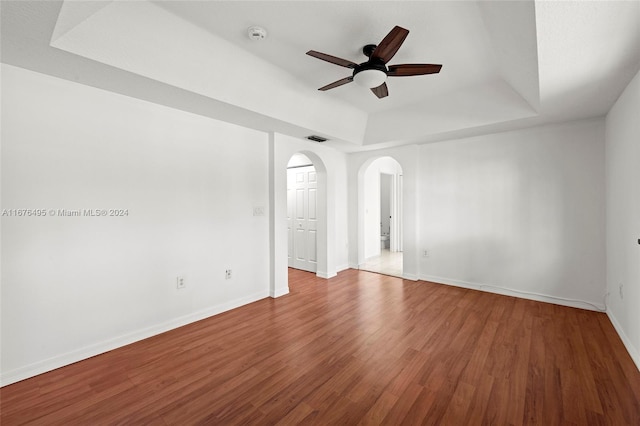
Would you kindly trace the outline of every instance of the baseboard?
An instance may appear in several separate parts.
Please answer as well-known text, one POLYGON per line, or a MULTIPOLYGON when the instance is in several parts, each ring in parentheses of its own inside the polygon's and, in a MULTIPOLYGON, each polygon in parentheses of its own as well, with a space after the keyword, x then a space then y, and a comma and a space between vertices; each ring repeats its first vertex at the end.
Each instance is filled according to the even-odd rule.
POLYGON ((337 273, 333 272, 335 273, 330 274, 326 272, 321 271, 317 271, 316 274, 316 276, 321 277, 319 278, 329 279, 337 276, 337 273))
POLYGON ((419 277, 416 275, 415 274, 403 273, 402 276, 402 278, 407 280, 418 281, 419 277))
POLYGON ((265 298, 269 296, 268 291, 262 291, 257 293, 183 316, 149 327, 139 330, 60 355, 56 356, 5 372, 0 375, 0 387, 4 386, 42 374, 130 344, 189 324, 265 298))
POLYGON ((606 309, 604 304, 573 299, 564 298, 512 289, 486 284, 476 283, 440 277, 425 275, 421 275, 420 279, 425 281, 482 291, 509 296, 555 304, 565 306, 601 312, 605 312, 606 309))
POLYGON ((284 288, 275 289, 274 291, 270 291, 270 297, 272 298, 276 298, 289 294, 289 288, 288 286, 284 288))
POLYGON ((606 313, 614 327, 617 333, 620 337, 624 345, 639 371, 640 371, 640 353, 636 347, 633 344, 624 331, 622 327, 618 321, 613 313, 607 308, 606 313))

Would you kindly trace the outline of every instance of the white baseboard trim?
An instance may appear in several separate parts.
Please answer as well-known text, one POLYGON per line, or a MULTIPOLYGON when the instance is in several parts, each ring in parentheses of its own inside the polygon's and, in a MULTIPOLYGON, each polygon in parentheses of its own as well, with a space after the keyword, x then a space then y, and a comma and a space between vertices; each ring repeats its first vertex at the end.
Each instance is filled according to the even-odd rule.
POLYGON ((270 297, 272 298, 276 298, 289 294, 289 287, 287 286, 288 287, 276 289, 270 292, 270 297))
POLYGON ((4 386, 48 372, 124 346, 183 326, 265 298, 269 296, 266 290, 179 317, 159 324, 129 333, 56 356, 5 372, 0 375, 0 387, 4 386))
POLYGON ((414 281, 418 281, 419 279, 420 278, 416 275, 415 274, 403 273, 402 276, 403 279, 414 281))
POLYGON ((640 371, 640 353, 636 347, 633 344, 624 331, 622 327, 613 313, 607 307, 606 313, 614 327, 614 328, 620 337, 624 345, 639 371, 640 371))
POLYGON ((316 271, 316 276, 317 276, 324 279, 329 279, 334 277, 338 275, 336 274, 338 273, 334 272, 331 274, 327 272, 316 271))
POLYGON ((584 309, 601 312, 605 312, 606 308, 604 304, 599 303, 559 297, 530 292, 512 289, 486 284, 476 283, 434 276, 425 275, 421 275, 420 279, 425 281, 488 292, 498 294, 538 301, 576 308, 584 309))

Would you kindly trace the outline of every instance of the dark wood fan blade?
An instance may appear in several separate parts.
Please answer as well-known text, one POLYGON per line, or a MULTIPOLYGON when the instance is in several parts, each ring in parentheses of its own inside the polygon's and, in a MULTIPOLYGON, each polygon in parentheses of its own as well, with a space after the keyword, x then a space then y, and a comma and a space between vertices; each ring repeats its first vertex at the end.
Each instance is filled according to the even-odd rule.
POLYGON ((385 82, 383 84, 377 87, 373 88, 371 88, 371 91, 379 98, 383 98, 387 96, 388 96, 388 88, 385 82))
POLYGON ((398 26, 395 26, 380 43, 376 48, 371 55, 372 59, 380 60, 386 64, 396 53, 406 38, 410 31, 398 26))
POLYGON ((431 74, 439 73, 443 65, 431 64, 401 64, 399 65, 389 65, 387 75, 390 76, 409 76, 431 74))
POLYGON ((353 76, 348 76, 350 77, 347 77, 329 84, 318 89, 318 90, 323 91, 324 91, 349 83, 353 81, 353 76))
POLYGON ((338 65, 349 68, 354 68, 359 64, 347 60, 330 55, 315 51, 311 50, 306 53, 306 54, 325 61, 338 65))

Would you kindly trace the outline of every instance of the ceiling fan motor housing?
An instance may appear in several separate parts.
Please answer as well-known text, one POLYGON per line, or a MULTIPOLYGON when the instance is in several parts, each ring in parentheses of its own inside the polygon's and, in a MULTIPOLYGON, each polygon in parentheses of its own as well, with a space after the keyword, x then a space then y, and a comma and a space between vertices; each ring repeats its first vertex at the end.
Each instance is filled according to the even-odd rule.
POLYGON ((376 48, 378 46, 374 44, 368 44, 363 47, 362 51, 365 56, 370 57, 376 48))

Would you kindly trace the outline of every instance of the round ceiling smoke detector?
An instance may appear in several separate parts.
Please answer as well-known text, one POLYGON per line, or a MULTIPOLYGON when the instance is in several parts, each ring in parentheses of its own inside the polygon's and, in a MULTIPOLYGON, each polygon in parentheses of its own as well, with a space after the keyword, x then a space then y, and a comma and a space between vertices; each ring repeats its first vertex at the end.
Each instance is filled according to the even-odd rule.
POLYGON ((267 37, 267 33, 265 29, 261 27, 257 26, 253 26, 248 28, 248 35, 251 40, 256 40, 256 41, 264 39, 267 37))

